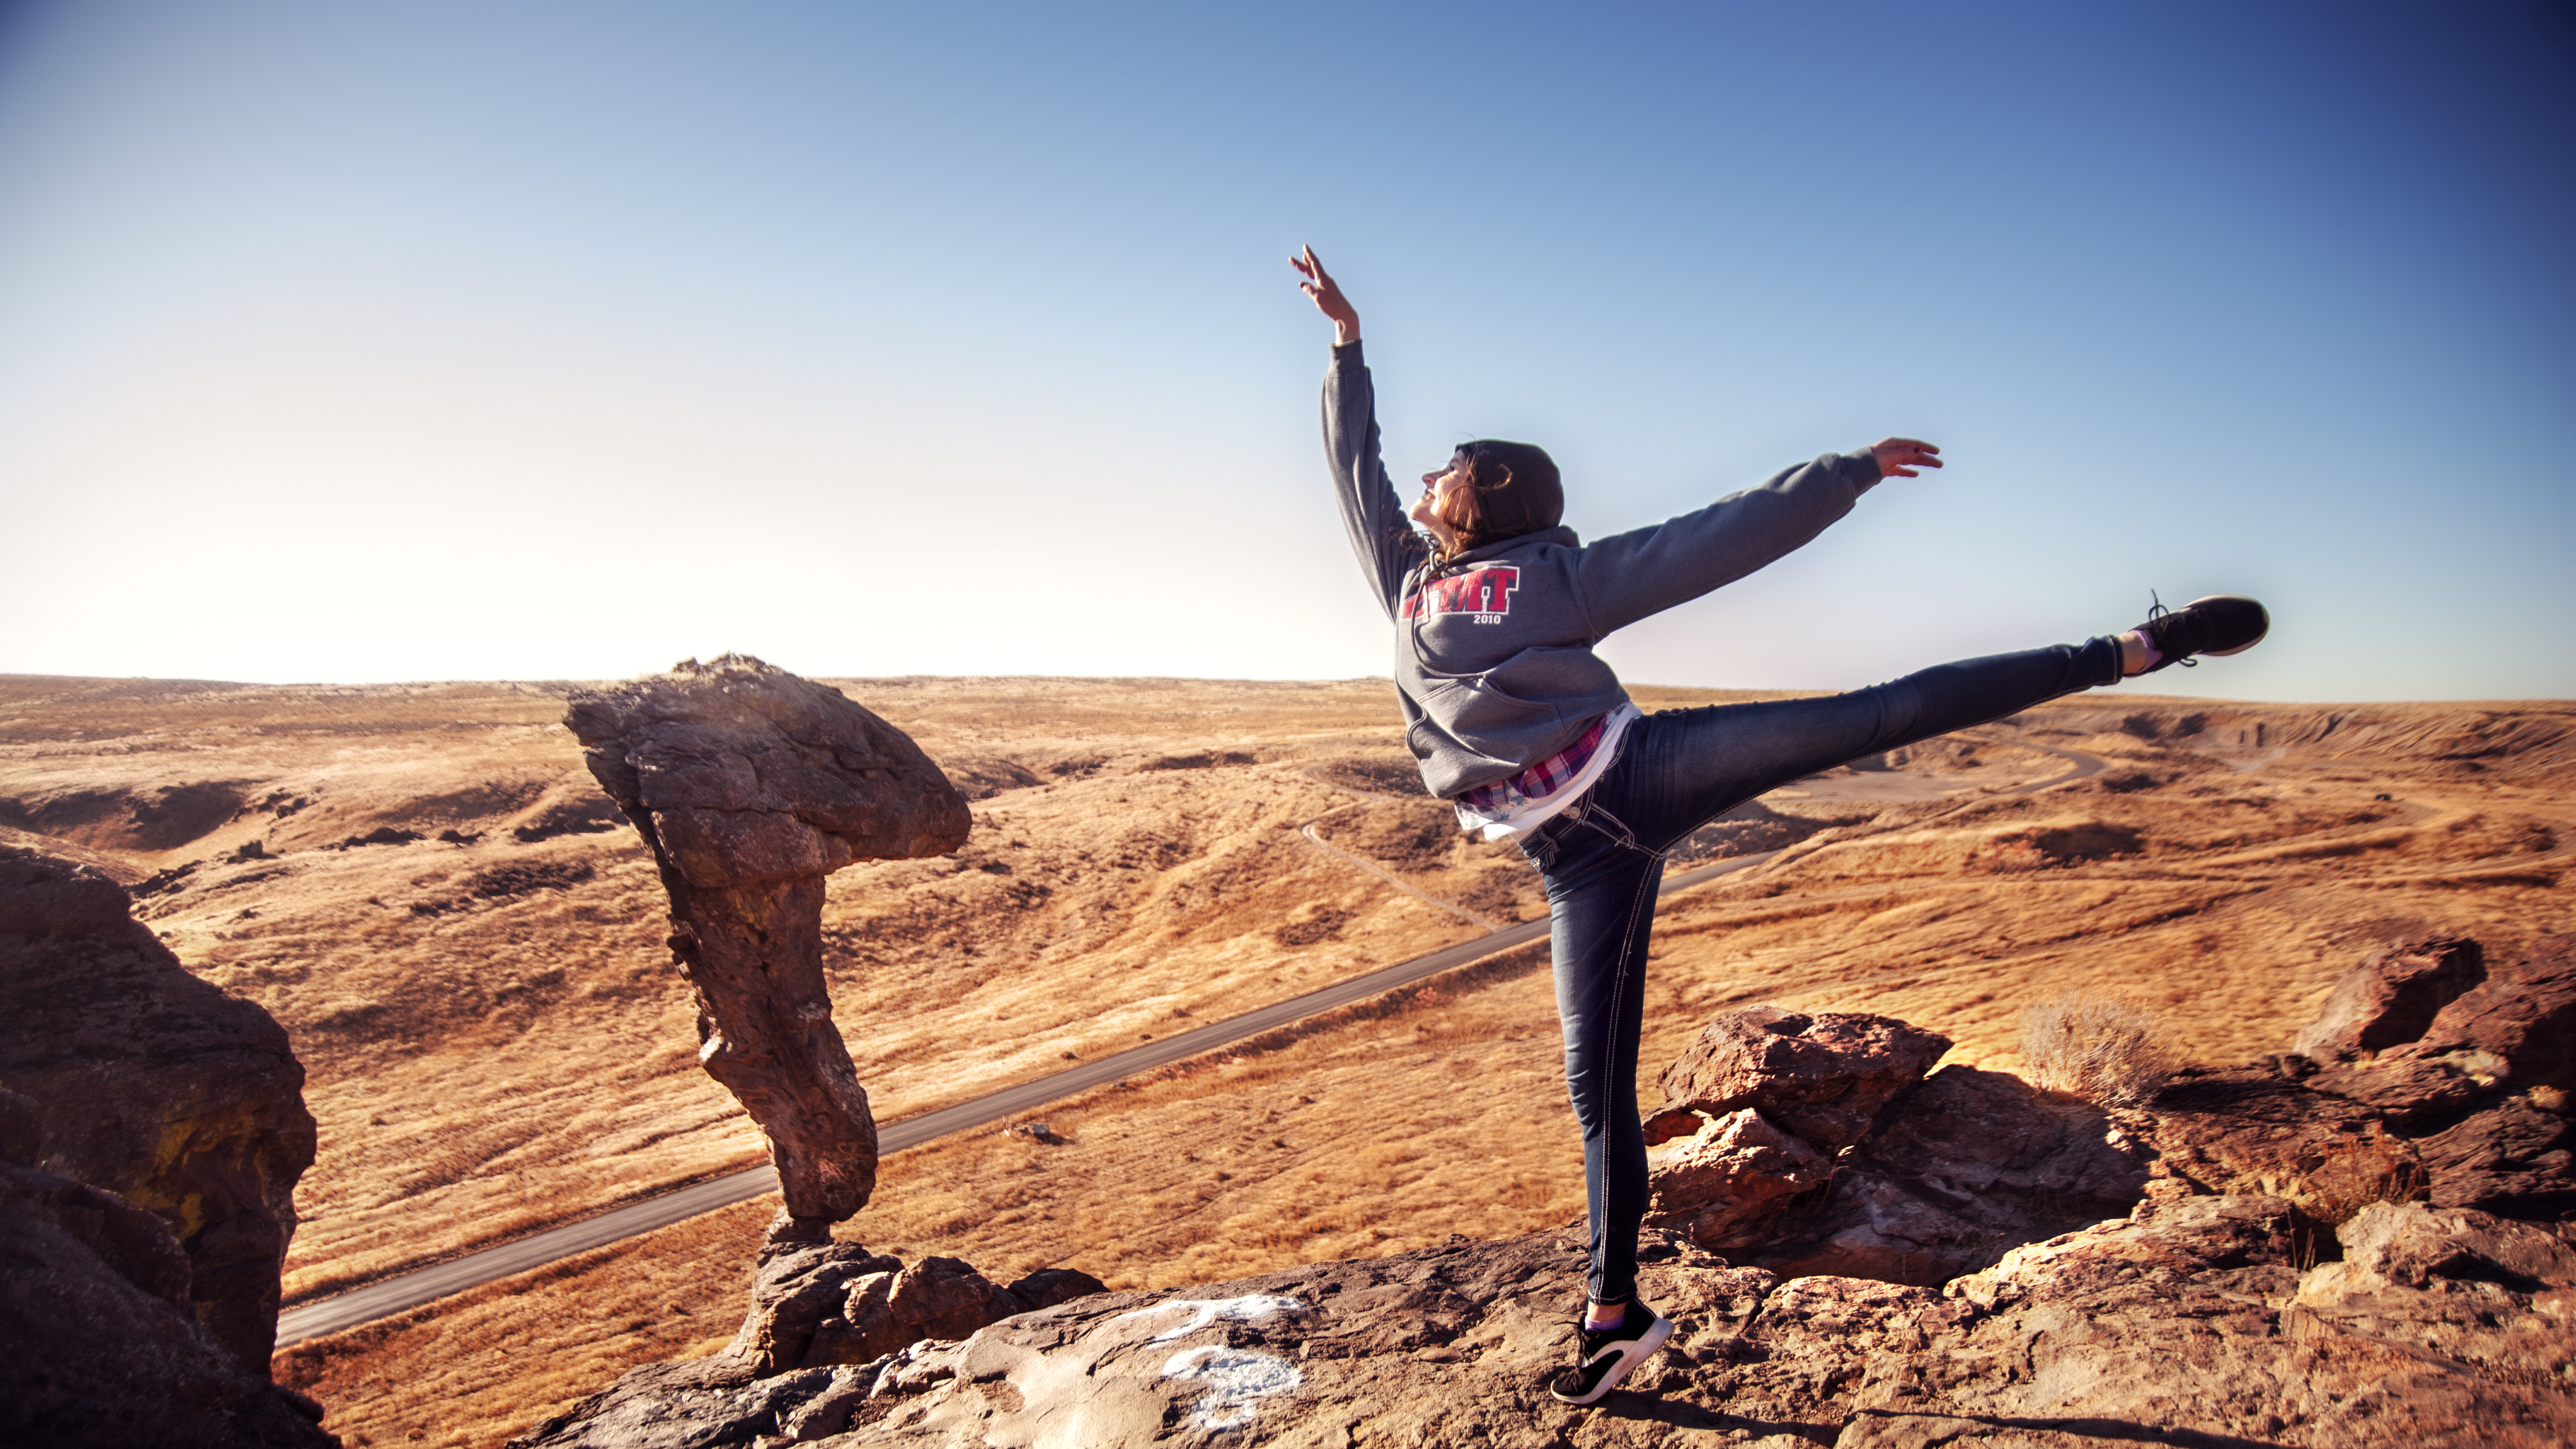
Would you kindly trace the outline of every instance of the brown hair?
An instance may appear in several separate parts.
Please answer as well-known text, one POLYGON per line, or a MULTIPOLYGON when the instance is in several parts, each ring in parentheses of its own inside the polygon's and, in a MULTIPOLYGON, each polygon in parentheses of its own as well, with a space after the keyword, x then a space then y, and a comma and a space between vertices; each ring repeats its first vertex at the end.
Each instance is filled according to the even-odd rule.
POLYGON ((1508 482, 1508 468, 1486 468, 1486 472, 1500 474, 1491 478, 1481 476, 1477 461, 1463 445, 1453 453, 1452 466, 1464 466, 1467 471, 1467 486, 1452 491, 1433 506, 1433 514, 1453 531, 1457 542, 1440 553, 1445 558, 1480 546, 1488 540, 1481 537, 1486 518, 1481 498, 1487 489, 1508 482))
POLYGON ((1534 445, 1477 439, 1454 450, 1452 463, 1466 468, 1468 486, 1454 491, 1435 508, 1435 514, 1457 535, 1457 545, 1442 552, 1443 559, 1474 548, 1556 526, 1562 515, 1561 480, 1552 458, 1534 445))

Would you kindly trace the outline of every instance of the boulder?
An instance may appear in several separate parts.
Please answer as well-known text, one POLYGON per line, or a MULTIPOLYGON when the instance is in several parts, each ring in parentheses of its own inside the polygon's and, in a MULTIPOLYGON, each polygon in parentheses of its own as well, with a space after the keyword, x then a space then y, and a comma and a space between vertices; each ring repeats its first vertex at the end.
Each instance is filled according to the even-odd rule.
POLYGON ((862 1364, 881 1359, 925 1338, 961 1338, 998 1319, 1106 1290, 1099 1280, 1076 1269, 1042 1268, 1005 1287, 996 1285, 962 1260, 934 1255, 912 1265, 854 1244, 829 1242, 817 1245, 771 1245, 763 1250, 745 1321, 726 1352, 763 1378, 796 1369, 862 1364))
POLYGON ((888 1317, 906 1333, 907 1342, 923 1338, 960 1339, 990 1323, 1027 1309, 1007 1290, 991 1282, 962 1260, 932 1255, 904 1269, 887 1288, 888 1317))
MULTIPOLYGON (((2358 1112, 2395 1137, 2393 1145, 2374 1142, 2340 1149, 2347 1160, 2372 1162, 2381 1181, 2347 1197, 2422 1196, 2437 1207, 2476 1209, 2519 1216, 2552 1217, 2576 1212, 2576 1128, 2567 1119, 2570 1086, 2576 1084, 2576 934, 2546 937, 2440 1007, 2416 1038, 2311 1072, 2295 1065, 2301 1058, 2277 1058, 2278 1075, 2305 1092, 2333 1099, 2335 1108, 2305 1104, 2311 1128, 2288 1133, 2320 1146, 2314 1124, 2332 1115, 2337 1136, 2367 1135, 2373 1123, 2348 1121, 2358 1112)), ((2459 943, 2454 955, 2474 954, 2476 943, 2459 943)))
POLYGON ((1105 1284, 1090 1274, 1077 1269, 1051 1267, 1037 1269, 1008 1285, 1011 1294, 1031 1310, 1047 1308, 1079 1298, 1108 1291, 1105 1284))
MULTIPOLYGON (((0 847, 0 1015, 11 1027, 0 1039, 0 1085, 34 1102, 38 1143, 31 1165, 117 1195, 166 1219, 187 1256, 189 1291, 197 1316, 245 1369, 265 1378, 274 1341, 282 1262, 296 1224, 293 1187, 314 1158, 317 1129, 300 1096, 304 1075, 282 1028, 265 1011, 192 976, 147 928, 130 918, 125 890, 90 867, 25 849, 0 847)), ((7 1134, 28 1134, 25 1108, 7 1134)))
POLYGON ((2348 1279, 2367 1275, 2389 1286, 2420 1289, 2436 1278, 2468 1282, 2490 1282, 2531 1291, 2547 1288, 2576 1288, 2576 1249, 2546 1229, 2472 1210, 2439 1210, 2421 1203, 2371 1203, 2336 1230, 2348 1279))
POLYGON ((927 1341, 963 1339, 1003 1319, 1106 1292, 1099 1280, 1076 1269, 1044 1268, 1002 1288, 959 1259, 933 1256, 909 1266, 855 1244, 766 1245, 745 1324, 721 1355, 692 1363, 654 1365, 630 1371, 612 1386, 512 1441, 512 1445, 567 1449, 663 1449, 667 1446, 748 1444, 755 1435, 807 1441, 839 1433, 882 1375, 927 1341))
POLYGON ((805 1367, 880 1362, 910 1345, 930 1338, 959 1339, 991 1323, 1027 1310, 1032 1306, 1008 1289, 995 1285, 960 1259, 933 1256, 898 1271, 878 1272, 852 1281, 837 1318, 821 1323, 800 1364, 805 1367))
POLYGON ((2369 955, 2345 973, 2327 999, 2317 1019, 2297 1035, 2294 1050, 2323 1062, 2343 1060, 2414 1041, 2423 1036, 2440 1010, 2486 977, 2483 954, 2476 940, 2448 934, 2415 940, 2369 955))
POLYGON ((899 1259, 870 1253, 857 1244, 827 1243, 822 1245, 764 1249, 751 1291, 751 1308, 727 1353, 745 1361, 754 1375, 768 1376, 799 1366, 826 1324, 845 1324, 845 1306, 854 1284, 871 1277, 887 1277, 903 1268, 899 1259))
POLYGON ((2476 1052, 2427 1051, 2424 1043, 2414 1041, 2369 1058, 2336 1063, 2302 1079, 2305 1088, 2371 1107, 2392 1127, 2406 1131, 2438 1131, 2509 1090, 2498 1073, 2501 1063, 2476 1052))
POLYGON ((936 855, 955 850, 969 833, 970 813, 954 786, 907 736, 838 692, 743 656, 728 655, 704 665, 689 660, 666 675, 571 695, 564 723, 581 741, 590 770, 654 853, 671 905, 670 947, 696 994, 701 1064, 738 1098, 767 1135, 786 1201, 781 1241, 811 1243, 866 1204, 876 1179, 877 1137, 865 1094, 834 1021, 822 970, 821 912, 825 875, 858 859, 936 855))
POLYGON ((1807 1142, 1779 1129, 1754 1109, 1748 1108, 1704 1121, 1699 1131, 1650 1165, 1651 1198, 1645 1225, 1672 1230, 1713 1252, 1729 1253, 1767 1241, 1773 1220, 1786 1206, 1824 1186, 1832 1172, 1832 1160, 1807 1142))
POLYGON ((0 1293, 0 1442, 63 1449, 268 1449, 323 1449, 340 1441, 319 1428, 320 1407, 247 1366, 201 1323, 191 1295, 191 1262, 168 1222, 112 1192, 18 1164, 0 1165, 0 1261, 7 1264, 6 1291, 0 1293))
POLYGON ((1697 1239, 1734 1259, 1790 1276, 1833 1275, 1932 1286, 1992 1265, 2012 1248, 2128 1212, 2148 1183, 2147 1152, 2089 1102, 2036 1089, 2010 1075, 1954 1065, 1942 1069, 1884 1111, 1871 1134, 1841 1158, 1825 1190, 1797 1201, 1796 1210, 1723 1244, 1697 1239))
POLYGON ((1698 1117, 1720 1117, 1751 1107, 1780 1128, 1829 1153, 1860 1140, 1887 1102, 1916 1083, 1951 1044, 1947 1038, 1891 1018, 1855 1013, 1794 1013, 1756 1005, 1713 1020, 1659 1079, 1666 1101, 1644 1124, 1649 1145, 1698 1131, 1698 1117))
POLYGON ((2494 970, 2483 982, 2445 1005, 2427 1026, 2417 1047, 2424 1054, 2453 1054, 2493 1060, 2492 1072, 2518 1088, 2545 1087, 2562 1092, 2576 1088, 2576 933, 2544 937, 2518 959, 2494 970))
POLYGON ((2576 1214, 2576 1170, 2571 1170, 2571 1148, 2576 1148, 2562 1099, 2555 1108, 2541 1106, 2535 1094, 2502 1097, 2492 1106, 2409 1144, 2421 1163, 2422 1194, 2437 1207, 2478 1209, 2520 1217, 2563 1218, 2576 1214))

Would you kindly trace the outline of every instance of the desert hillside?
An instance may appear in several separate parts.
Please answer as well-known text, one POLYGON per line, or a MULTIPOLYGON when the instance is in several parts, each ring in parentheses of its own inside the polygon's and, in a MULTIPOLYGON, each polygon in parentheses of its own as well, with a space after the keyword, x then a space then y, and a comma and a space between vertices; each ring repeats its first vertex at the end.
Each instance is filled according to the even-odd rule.
MULTIPOLYGON (((305 1062, 321 1152, 300 1188, 290 1304, 757 1160, 759 1134, 696 1065, 687 989, 662 950, 662 899, 647 856, 582 770, 555 684, 294 687, 13 677, 0 680, 0 823, 110 868, 189 969, 273 1012, 305 1062)), ((1694 841, 1694 857, 1789 847, 1775 862, 1669 900, 1661 917, 1644 1058, 1651 1073, 1713 1012, 1748 1001, 1901 1015, 1953 1038, 1952 1059, 2011 1070, 2021 1011, 2075 987, 2113 987, 2154 1008, 2189 1059, 2227 1063, 2284 1048, 2340 970, 2373 945, 2438 928, 2474 933, 2496 953, 2576 923, 2559 886, 2576 822, 2576 708, 2562 704, 2262 706, 2102 692, 1792 787, 1694 841), (2054 748, 2111 760, 2107 771, 2036 793, 1999 793, 2067 770, 2054 748)), ((1386 681, 833 680, 917 740, 974 798, 974 834, 952 858, 855 866, 834 877, 826 916, 836 1013, 882 1121, 926 1110, 1535 916, 1544 906, 1516 850, 1466 842, 1410 784, 1386 681)), ((906 1257, 949 1252, 994 1273, 1069 1263, 1124 1289, 1211 1280, 1554 1227, 1581 1210, 1581 1185, 1542 956, 1525 952, 1402 998, 1047 1109, 1048 1141, 1003 1131, 951 1139, 889 1161, 876 1202, 845 1230, 906 1257)), ((759 1202, 287 1352, 280 1375, 319 1394, 349 1442, 497 1443, 633 1363, 711 1349, 737 1322, 759 1202)), ((1754 697, 1640 689, 1649 709, 1754 697)))

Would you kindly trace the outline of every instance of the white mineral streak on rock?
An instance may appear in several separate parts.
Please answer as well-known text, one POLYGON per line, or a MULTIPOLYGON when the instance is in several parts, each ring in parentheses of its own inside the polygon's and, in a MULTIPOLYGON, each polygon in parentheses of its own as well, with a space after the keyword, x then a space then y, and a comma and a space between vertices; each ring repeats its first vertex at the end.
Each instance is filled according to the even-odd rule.
POLYGON ((1153 1343, 1169 1342, 1223 1321, 1259 1322, 1280 1314, 1302 1314, 1308 1309, 1301 1300, 1291 1297, 1255 1294, 1229 1299, 1196 1300, 1178 1299, 1120 1314, 1113 1322, 1176 1310, 1190 1310, 1191 1317, 1179 1325, 1156 1334, 1146 1342, 1153 1343))
POLYGON ((1176 1352, 1163 1366, 1163 1377, 1204 1382, 1208 1388, 1191 1409, 1192 1426, 1218 1431, 1242 1427, 1256 1416, 1258 1399, 1295 1390, 1303 1380, 1300 1371, 1286 1360, 1272 1354, 1208 1345, 1176 1352))

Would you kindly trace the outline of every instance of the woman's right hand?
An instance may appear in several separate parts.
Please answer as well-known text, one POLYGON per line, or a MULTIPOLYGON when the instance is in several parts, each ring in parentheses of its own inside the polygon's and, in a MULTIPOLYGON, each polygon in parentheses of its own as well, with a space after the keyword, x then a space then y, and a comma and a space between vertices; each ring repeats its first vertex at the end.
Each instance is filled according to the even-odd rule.
POLYGON ((1355 310, 1334 281, 1323 269, 1309 245, 1299 255, 1291 258, 1292 265, 1301 275, 1299 287, 1325 316, 1334 322, 1336 332, 1336 345, 1346 345, 1359 340, 1359 321, 1355 310))
POLYGON ((1871 450, 1883 478, 1910 478, 1918 476, 1917 468, 1942 468, 1938 447, 1919 440, 1904 438, 1887 438, 1874 445, 1871 450))

